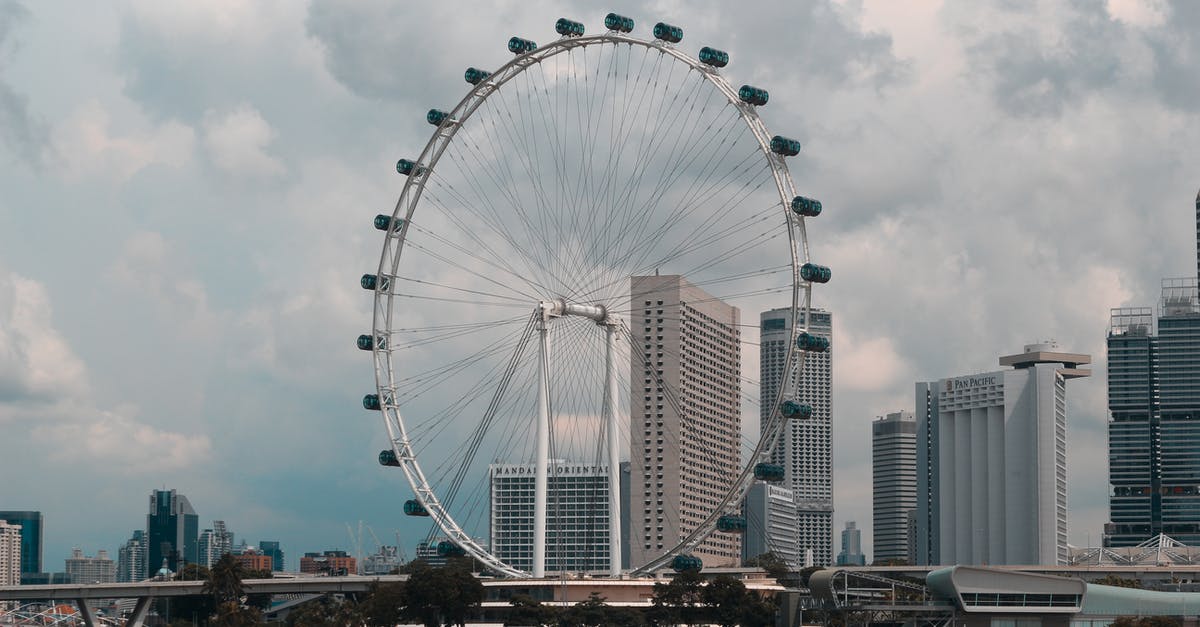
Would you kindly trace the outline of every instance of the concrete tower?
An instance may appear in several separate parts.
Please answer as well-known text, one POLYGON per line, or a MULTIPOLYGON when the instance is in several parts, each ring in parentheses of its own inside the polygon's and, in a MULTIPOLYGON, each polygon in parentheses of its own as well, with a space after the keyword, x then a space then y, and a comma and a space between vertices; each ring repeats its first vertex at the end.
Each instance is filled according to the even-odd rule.
POLYGON ((1000 357, 999 363, 1012 369, 916 383, 918 512, 917 557, 920 564, 1057 565, 1067 562, 1066 380, 1089 376, 1091 372, 1077 366, 1090 363, 1090 355, 1061 353, 1053 343, 1028 345, 1021 354, 1000 357))
MULTIPOLYGON (((693 285, 680 275, 632 276, 630 328, 634 338, 631 363, 631 500, 630 541, 631 565, 640 565, 670 548, 701 524, 731 487, 740 463, 740 311, 693 285)), ((738 564, 741 552, 740 539, 734 534, 713 534, 693 551, 708 567, 738 564)))
MULTIPOLYGON (((798 400, 813 407, 812 418, 800 421, 788 421, 778 445, 772 453, 772 462, 785 468, 785 486, 791 490, 797 506, 797 544, 801 556, 811 549, 815 565, 828 566, 833 564, 833 521, 831 396, 833 341, 828 351, 821 353, 810 353, 804 366, 798 400)), ((790 308, 781 308, 760 313, 760 349, 761 417, 765 420, 781 385, 791 385, 784 370, 784 362, 791 336, 790 308)), ((813 308, 809 332, 832 340, 832 321, 830 312, 813 308)))
POLYGON ((901 411, 878 418, 872 424, 873 510, 874 561, 907 561, 909 556, 908 529, 909 513, 915 509, 917 500, 916 421, 912 412, 901 411))

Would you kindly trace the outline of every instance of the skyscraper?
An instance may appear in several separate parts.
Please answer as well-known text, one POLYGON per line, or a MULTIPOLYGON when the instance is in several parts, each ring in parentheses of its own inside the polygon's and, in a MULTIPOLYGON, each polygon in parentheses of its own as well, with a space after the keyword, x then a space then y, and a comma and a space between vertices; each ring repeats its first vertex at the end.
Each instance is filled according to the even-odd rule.
POLYGON ((837 565, 855 565, 860 566, 865 565, 866 559, 861 548, 861 530, 858 529, 855 521, 846 521, 845 528, 841 533, 841 551, 837 557, 837 565))
POLYGON ((751 560, 768 552, 788 564, 789 568, 798 570, 802 566, 796 531, 797 526, 795 501, 791 489, 756 480, 747 493, 744 503, 744 515, 748 524, 743 536, 743 560, 751 560))
POLYGON ((999 364, 1013 369, 916 383, 918 514, 918 564, 1055 565, 1067 562, 1066 445, 1066 380, 1091 375, 1077 366, 1090 363, 1090 356, 1059 352, 1053 343, 1027 345, 1022 354, 1000 357, 999 364))
POLYGON ((43 517, 41 511, 0 511, 0 521, 6 521, 10 524, 21 526, 20 563, 20 573, 25 574, 34 574, 43 572, 43 517))
POLYGON ((116 582, 138 582, 147 579, 147 563, 146 536, 144 530, 134 530, 131 538, 122 545, 118 552, 118 556, 116 576, 116 582))
POLYGON ((20 585, 21 581, 21 557, 22 539, 20 526, 0 520, 0 586, 20 585))
MULTIPOLYGON (((606 570, 609 564, 608 466, 574 463, 559 460, 550 462, 547 491, 545 565, 546 572, 582 572, 606 570)), ((533 561, 533 537, 535 464, 494 464, 489 467, 491 512, 490 523, 490 545, 492 553, 509 565, 520 569, 531 570, 533 561)))
POLYGON ((887 561, 907 561, 909 556, 908 539, 908 515, 917 506, 916 421, 912 412, 901 411, 878 418, 872 424, 873 508, 873 531, 874 559, 876 563, 887 561))
POLYGON ((233 533, 228 531, 224 521, 220 520, 213 520, 213 528, 204 530, 200 533, 197 543, 198 563, 203 566, 210 567, 218 561, 224 555, 233 552, 234 538, 233 533))
POLYGON ((65 560, 65 571, 71 583, 80 584, 113 583, 116 579, 116 565, 108 556, 107 550, 99 550, 94 557, 85 556, 82 550, 78 548, 73 548, 71 557, 65 560))
POLYGON ((1197 279, 1164 279, 1156 335, 1153 330, 1154 318, 1151 308, 1113 309, 1107 340, 1108 356, 1109 447, 1110 521, 1105 527, 1104 545, 1116 547, 1133 546, 1161 532, 1189 545, 1200 545, 1200 456, 1194 452, 1200 447, 1200 341, 1200 302, 1197 298, 1197 279))
POLYGON ((259 541, 259 549, 261 553, 271 556, 272 560, 272 566, 271 570, 278 572, 284 571, 284 553, 281 548, 280 542, 276 541, 259 541))
MULTIPOLYGON (((799 402, 813 407, 812 417, 804 420, 788 420, 778 445, 772 453, 772 462, 785 468, 785 486, 792 490, 797 506, 797 542, 801 554, 811 549, 815 565, 831 565, 833 556, 832 423, 831 385, 832 381, 832 314, 822 309, 812 309, 808 332, 831 340, 830 348, 825 352, 808 354, 801 374, 799 402)), ((781 308, 760 313, 760 345, 761 419, 766 420, 781 385, 791 385, 783 366, 792 336, 791 308, 781 308)), ((798 321, 801 327, 805 326, 802 316, 798 321)))
MULTIPOLYGON (((676 275, 631 277, 631 329, 634 340, 631 350, 631 458, 632 506, 630 537, 632 566, 640 565, 670 549, 701 524, 731 487, 736 474, 730 470, 740 467, 740 311, 676 275)), ((711 534, 693 553, 708 566, 737 565, 742 550, 736 534, 711 534)))
POLYGON ((188 563, 198 563, 198 516, 185 496, 174 490, 155 490, 150 494, 147 521, 147 572, 158 571, 165 558, 167 567, 176 573, 182 565, 188 563))

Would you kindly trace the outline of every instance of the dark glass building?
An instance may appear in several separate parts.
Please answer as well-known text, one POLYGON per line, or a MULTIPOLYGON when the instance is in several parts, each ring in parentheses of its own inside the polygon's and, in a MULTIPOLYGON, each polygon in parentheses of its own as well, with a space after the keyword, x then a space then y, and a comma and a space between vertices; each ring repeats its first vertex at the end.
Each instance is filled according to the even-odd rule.
POLYGON ((272 560, 272 571, 279 572, 284 570, 284 554, 278 541, 259 541, 259 550, 264 555, 270 556, 272 560))
POLYGON ((1151 308, 1113 309, 1108 337, 1109 409, 1110 522, 1105 527, 1105 545, 1115 547, 1133 546, 1162 533, 1188 545, 1200 545, 1200 305, 1196 279, 1164 279, 1156 335, 1151 308))
POLYGON ((198 563, 198 517, 186 497, 175 490, 155 490, 150 495, 146 529, 147 535, 147 573, 157 572, 165 560, 168 568, 176 573, 185 563, 198 563))
POLYGON ((26 580, 26 576, 42 572, 43 560, 43 517, 40 511, 0 511, 0 520, 6 521, 10 524, 21 525, 21 545, 20 554, 22 581, 26 580))

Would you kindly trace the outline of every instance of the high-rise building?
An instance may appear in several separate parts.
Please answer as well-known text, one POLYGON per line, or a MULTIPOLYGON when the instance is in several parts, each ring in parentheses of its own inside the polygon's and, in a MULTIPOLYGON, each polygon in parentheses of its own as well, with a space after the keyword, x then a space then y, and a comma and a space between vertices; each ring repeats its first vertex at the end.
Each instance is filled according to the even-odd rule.
POLYGON ((222 555, 233 552, 234 542, 234 534, 228 530, 224 521, 214 519, 212 528, 203 530, 200 534, 197 541, 198 563, 203 566, 210 567, 218 561, 222 555))
POLYGON ((1114 547, 1133 546, 1161 533, 1193 546, 1200 543, 1200 456, 1194 452, 1200 448, 1200 365, 1200 301, 1197 297, 1197 279, 1164 279, 1156 333, 1152 308, 1113 309, 1107 339, 1108 367, 1110 522, 1105 526, 1104 545, 1114 547))
MULTIPOLYGON (((785 468, 785 485, 792 490, 797 506, 797 543, 802 554, 812 550, 814 564, 825 566, 832 564, 833 550, 832 404, 832 314, 822 309, 812 309, 810 324, 806 325, 801 311, 798 325, 810 333, 830 340, 830 347, 826 352, 806 354, 801 376, 798 401, 811 406, 814 414, 808 419, 787 421, 782 436, 772 454, 772 462, 785 468)), ((781 308, 760 313, 760 344, 761 420, 766 419, 782 386, 792 386, 794 373, 784 373, 785 360, 792 336, 791 308, 781 308)))
POLYGON ((1066 380, 1091 375, 1078 365, 1091 363, 1087 355, 1060 352, 1053 343, 1027 345, 1022 354, 1001 357, 999 363, 1012 369, 916 383, 918 515, 917 556, 918 564, 1054 565, 1067 563, 1066 380))
POLYGON ((21 584, 22 546, 21 525, 10 524, 0 519, 0 586, 12 586, 21 584))
POLYGON ((796 530, 797 526, 795 501, 791 489, 763 482, 755 482, 748 491, 744 501, 743 513, 747 523, 743 538, 743 560, 751 560, 769 552, 777 558, 787 563, 790 569, 801 568, 801 554, 798 547, 796 530))
MULTIPOLYGON (((631 565, 643 564, 679 543, 687 535, 702 524, 732 486, 736 473, 730 470, 740 467, 741 413, 740 310, 721 301, 677 275, 631 277, 631 429, 631 504, 630 539, 631 565)), ((692 552, 707 566, 737 565, 742 551, 737 534, 712 534, 692 552)))
POLYGON ((836 562, 838 566, 855 565, 860 566, 865 565, 866 559, 861 548, 861 530, 858 529, 855 521, 846 521, 845 527, 841 533, 841 552, 838 554, 836 562))
POLYGON ((877 418, 872 424, 873 510, 873 542, 875 563, 888 562, 907 562, 909 558, 908 529, 909 514, 917 507, 916 421, 913 412, 901 411, 877 418))
MULTIPOLYGON (((548 469, 546 525, 545 568, 547 572, 581 572, 605 570, 609 567, 609 555, 608 466, 573 463, 554 459, 548 469)), ((491 512, 490 525, 490 545, 492 553, 509 565, 524 570, 531 570, 533 562, 533 540, 535 464, 494 464, 489 467, 491 512)))
POLYGON ((65 559, 65 571, 72 584, 85 584, 112 583, 116 581, 116 565, 108 556, 107 550, 99 550, 94 557, 85 556, 82 550, 78 548, 72 548, 72 557, 65 559))
POLYGON ((402 564, 398 546, 390 545, 380 545, 375 553, 369 555, 364 558, 363 570, 363 575, 386 575, 395 572, 402 564))
POLYGON ((43 517, 41 511, 0 511, 0 521, 5 521, 13 525, 21 525, 21 542, 20 549, 21 553, 20 570, 21 574, 34 574, 43 572, 43 517))
MULTIPOLYGON (((230 553, 235 561, 247 572, 258 571, 272 572, 273 568, 273 564, 271 556, 259 552, 253 548, 247 548, 239 553, 230 553)), ((220 557, 216 559, 219 561, 220 557)))
POLYGON ((306 552, 300 560, 300 572, 308 574, 324 574, 333 576, 352 575, 357 572, 357 560, 345 552, 335 550, 322 553, 312 552, 306 552))
POLYGON ((259 551, 264 554, 272 557, 272 566, 271 570, 278 572, 284 571, 284 554, 278 541, 259 541, 259 551))
POLYGON ((155 490, 149 496, 149 512, 147 516, 147 572, 157 572, 165 559, 167 567, 175 573, 186 563, 198 563, 198 516, 185 496, 174 490, 155 490))
POLYGON ((125 542, 118 551, 118 557, 116 575, 116 582, 139 582, 148 578, 147 571, 147 546, 146 535, 143 530, 134 530, 130 539, 125 542))

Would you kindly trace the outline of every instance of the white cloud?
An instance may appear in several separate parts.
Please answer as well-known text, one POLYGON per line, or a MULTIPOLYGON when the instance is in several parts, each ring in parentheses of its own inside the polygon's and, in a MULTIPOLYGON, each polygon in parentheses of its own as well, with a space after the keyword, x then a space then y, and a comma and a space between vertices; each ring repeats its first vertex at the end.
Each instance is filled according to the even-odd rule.
POLYGON ((1164 0, 1108 0, 1106 6, 1108 13, 1112 18, 1140 27, 1151 27, 1161 25, 1166 19, 1166 8, 1164 0))
POLYGON ((52 313, 48 295, 44 286, 37 282, 6 271, 0 267, 0 423, 5 422, 5 404, 10 403, 23 404, 33 402, 40 404, 54 403, 64 397, 76 397, 87 392, 86 368, 52 324, 52 313))
POLYGON ((279 160, 269 155, 266 151, 276 134, 258 110, 248 105, 243 105, 222 114, 209 110, 204 117, 204 145, 214 163, 227 173, 237 177, 276 176, 285 172, 285 167, 279 160))
POLYGON ((62 160, 62 170, 68 179, 76 179, 86 176, 112 176, 123 182, 145 168, 157 164, 179 168, 190 162, 196 135, 190 127, 173 120, 151 127, 140 119, 134 126, 142 127, 135 130, 116 130, 110 111, 98 101, 92 100, 82 105, 53 129, 53 148, 62 160))

